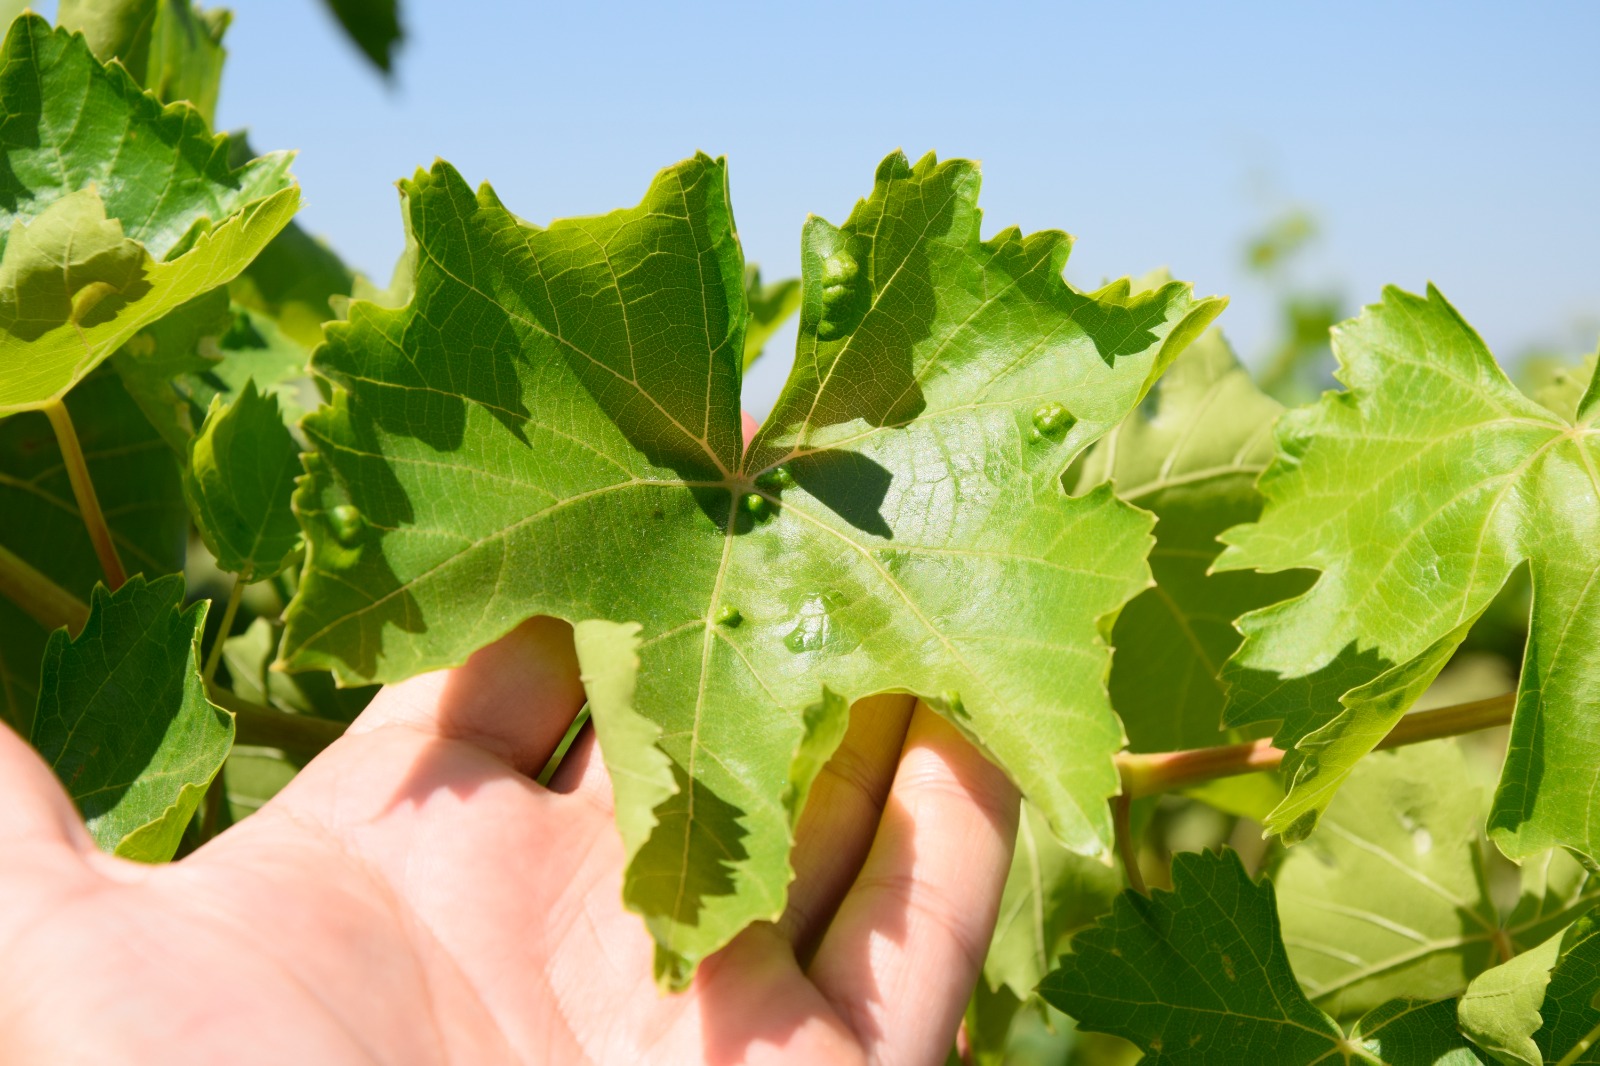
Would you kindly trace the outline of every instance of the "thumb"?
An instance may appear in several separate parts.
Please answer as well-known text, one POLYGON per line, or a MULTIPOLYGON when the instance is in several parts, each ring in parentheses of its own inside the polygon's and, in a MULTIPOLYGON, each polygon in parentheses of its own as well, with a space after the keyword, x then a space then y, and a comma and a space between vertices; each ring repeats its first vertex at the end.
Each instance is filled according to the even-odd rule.
POLYGON ((74 805, 55 775, 38 754, 7 725, 0 724, 0 813, 0 849, 8 850, 16 843, 50 842, 68 846, 78 851, 92 850, 94 845, 74 805))

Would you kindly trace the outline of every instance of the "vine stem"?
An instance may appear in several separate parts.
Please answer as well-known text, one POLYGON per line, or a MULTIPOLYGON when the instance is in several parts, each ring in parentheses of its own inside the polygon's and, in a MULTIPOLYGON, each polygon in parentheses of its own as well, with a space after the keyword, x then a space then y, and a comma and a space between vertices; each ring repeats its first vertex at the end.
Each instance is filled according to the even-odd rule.
MULTIPOLYGON (((1120 753, 1115 757, 1122 783, 1122 797, 1138 798, 1231 776, 1278 768, 1286 753, 1265 739, 1246 743, 1158 753, 1120 753)), ((1496 697, 1405 715, 1374 748, 1386 749, 1490 728, 1508 723, 1515 705, 1515 693, 1506 693, 1496 697)))
POLYGON ((52 426, 81 516, 100 562, 108 587, 114 591, 126 581, 126 574, 94 489, 87 464, 71 418, 63 401, 55 400, 46 405, 43 409, 52 426))
POLYGON ((244 590, 249 581, 249 572, 236 574, 217 633, 202 671, 202 680, 207 686, 211 685, 222 656, 224 645, 229 635, 241 603, 244 590))

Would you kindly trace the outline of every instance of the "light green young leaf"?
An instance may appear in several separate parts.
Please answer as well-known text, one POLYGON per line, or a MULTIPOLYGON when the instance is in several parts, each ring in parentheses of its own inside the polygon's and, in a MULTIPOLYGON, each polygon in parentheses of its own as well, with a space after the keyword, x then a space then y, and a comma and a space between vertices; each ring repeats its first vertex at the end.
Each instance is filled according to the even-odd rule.
POLYGON ((743 365, 746 370, 762 355, 765 345, 772 335, 791 316, 799 310, 802 297, 801 280, 790 278, 767 284, 762 284, 759 266, 747 264, 745 272, 746 303, 749 316, 745 337, 743 365))
POLYGON ((997 923, 983 967, 984 983, 989 990, 1008 990, 1016 999, 1027 1000, 1066 947, 1072 935, 1109 910, 1112 900, 1122 888, 1121 876, 1108 861, 1073 853, 1054 840, 1044 816, 1032 805, 1024 801, 1012 864, 1004 887, 997 923))
POLYGON ((1133 413, 1090 452, 1076 480, 1080 491, 1111 478, 1121 498, 1153 512, 1158 519, 1150 561, 1156 584, 1129 603, 1118 617, 1112 638, 1115 654, 1110 682, 1111 696, 1134 751, 1168 750, 1226 743, 1237 738, 1221 732, 1225 692, 1219 669, 1240 642, 1232 621, 1244 613, 1303 591, 1308 582, 1303 574, 1209 573, 1210 564, 1223 549, 1216 535, 1259 514, 1261 502, 1253 484, 1271 456, 1271 426, 1283 407, 1256 388, 1219 331, 1213 328, 1184 354, 1156 387, 1154 411, 1146 404, 1133 413))
MULTIPOLYGON (((117 548, 127 568, 154 577, 183 569, 188 522, 175 458, 135 406, 116 375, 103 370, 88 378, 67 397, 66 406, 75 424, 88 468, 117 548)), ((28 412, 0 422, 0 543, 87 604, 103 573, 75 502, 54 433, 43 413, 28 412)), ((4 598, 0 596, 0 711, 23 736, 28 735, 38 692, 39 667, 49 632, 4 598)))
POLYGON ((0 132, 0 240, 0 417, 53 402, 140 330, 196 296, 230 281, 293 216, 299 194, 287 172, 288 155, 267 156, 235 171, 227 165, 228 139, 211 135, 199 115, 183 103, 166 107, 139 87, 118 64, 101 65, 80 36, 55 29, 31 14, 15 21, 0 48, 0 106, 9 117, 0 132))
POLYGON ((1309 838, 1288 852, 1274 876, 1284 936, 1295 971, 1314 1001, 1338 1018, 1361 1014, 1403 994, 1430 1000, 1458 994, 1472 977, 1499 960, 1500 924, 1485 880, 1479 833, 1484 798, 1471 779, 1459 746, 1451 740, 1375 753, 1360 762, 1309 838))
POLYGON ((1401 995, 1429 999, 1458 995, 1477 974, 1538 942, 1595 902, 1600 889, 1570 857, 1554 851, 1524 864, 1522 896, 1513 911, 1501 916, 1490 895, 1481 827, 1486 803, 1456 742, 1448 740, 1373 754, 1360 762, 1316 829, 1303 844, 1288 851, 1275 875, 1284 936, 1295 971, 1315 1002, 1337 1017, 1353 1016, 1401 995))
MULTIPOLYGON (((743 269, 720 161, 701 156, 662 172, 638 208, 536 228, 510 214, 486 186, 475 195, 447 164, 402 185, 417 249, 414 297, 399 309, 353 303, 348 323, 331 324, 313 367, 331 383, 331 403, 302 423, 317 450, 295 502, 308 536, 308 570, 286 617, 288 667, 333 669, 344 680, 391 680, 459 661, 533 614, 641 623, 636 711, 657 726, 679 790, 693 788, 694 831, 656 832, 635 856, 629 894, 687 968, 754 919, 776 917, 784 902, 790 765, 824 685, 847 703, 878 691, 912 691, 929 698, 1007 770, 1071 847, 1105 849, 1119 729, 1106 704, 1100 620, 1147 583, 1148 518, 1101 489, 1071 500, 1060 487, 1063 468, 1138 402, 1151 380, 1221 308, 1176 283, 1133 297, 1124 283, 1081 295, 1061 280, 1068 240, 1056 232, 1024 238, 1013 228, 980 243, 976 167, 894 155, 842 229, 815 218, 806 226, 799 362, 760 437, 743 449, 738 396, 746 321, 743 269)), ((619 805, 619 820, 647 829, 657 817, 619 805)))
POLYGON ((1253 883, 1233 852, 1181 853, 1173 858, 1173 892, 1157 890, 1149 898, 1130 891, 1118 896, 1109 915, 1073 939, 1073 950, 1039 988, 1044 1000, 1075 1018, 1080 1028, 1117 1034, 1139 1045, 1151 1066, 1224 1066, 1256 1062, 1285 1066, 1359 1062, 1398 1066, 1464 1066, 1482 1061, 1451 1025, 1452 1003, 1389 1002, 1361 1018, 1347 1037, 1335 1021, 1306 998, 1292 971, 1280 935, 1271 882, 1253 883))
POLYGON ((1270 828, 1303 836, 1349 769, 1408 708, 1519 564, 1529 562, 1534 592, 1532 622, 1509 749, 1490 820, 1494 841, 1514 859, 1560 845, 1600 855, 1599 735, 1592 729, 1593 649, 1600 641, 1600 496, 1593 388, 1570 422, 1523 395, 1511 384, 1482 343, 1436 290, 1421 298, 1395 290, 1334 336, 1346 390, 1280 419, 1277 457, 1259 482, 1267 504, 1259 523, 1231 530, 1218 569, 1314 567, 1323 571, 1310 592, 1240 619, 1246 638, 1233 662, 1238 670, 1295 679, 1349 670, 1344 706, 1280 707, 1275 717, 1300 720, 1279 733, 1279 746, 1299 746, 1304 760, 1270 828))
POLYGON ((191 445, 184 480, 184 496, 203 540, 220 567, 251 582, 272 577, 291 562, 299 549, 300 530, 291 507, 291 493, 301 470, 299 449, 283 423, 276 398, 258 393, 253 381, 249 381, 231 404, 215 399, 201 429, 191 445))
POLYGON ((1558 960, 1565 929, 1535 947, 1483 973, 1473 980, 1458 1003, 1458 1023, 1462 1031, 1497 1060, 1510 1066, 1540 1066, 1544 1058, 1532 1035, 1543 1025, 1540 1010, 1550 978, 1551 969, 1558 960))
POLYGON ((185 582, 177 574, 148 582, 138 574, 113 594, 98 586, 93 594, 90 616, 80 636, 71 639, 63 628, 50 636, 41 672, 39 701, 30 741, 58 775, 83 814, 92 836, 102 850, 148 863, 170 860, 210 781, 228 755, 234 733, 233 716, 208 702, 199 671, 199 650, 206 612, 206 600, 180 610, 185 582))
POLYGON ((1459 1027, 1499 1061, 1510 1066, 1570 1065, 1580 1063, 1600 1063, 1600 944, 1600 923, 1589 913, 1540 945, 1477 978, 1459 1002, 1459 1027))

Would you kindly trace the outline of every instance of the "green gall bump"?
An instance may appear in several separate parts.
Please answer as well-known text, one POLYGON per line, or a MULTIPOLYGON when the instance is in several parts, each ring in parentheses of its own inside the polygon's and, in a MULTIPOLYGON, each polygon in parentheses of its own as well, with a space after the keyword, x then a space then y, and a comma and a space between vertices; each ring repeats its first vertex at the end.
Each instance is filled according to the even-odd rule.
POLYGON ((756 486, 770 492, 780 492, 795 485, 796 481, 787 465, 779 465, 759 475, 756 479, 756 486))
POLYGON ((952 717, 963 719, 968 717, 961 697, 958 691, 948 690, 942 694, 939 698, 945 709, 952 717))
POLYGON ((345 546, 351 546, 360 538, 366 522, 358 508, 348 504, 343 504, 334 507, 327 513, 336 539, 345 546))
POLYGON ((766 497, 756 493, 746 494, 743 500, 743 508, 755 518, 759 519, 766 516, 770 507, 770 503, 766 497))
POLYGON ((1033 427, 1039 437, 1059 437, 1076 423, 1075 417, 1061 404, 1051 401, 1036 408, 1032 416, 1033 427))
POLYGON ((845 251, 839 251, 827 257, 823 262, 822 277, 825 295, 831 287, 842 289, 857 276, 859 267, 855 258, 845 251))
POLYGON ((735 607, 725 604, 717 613, 715 617, 716 624, 730 628, 736 628, 742 623, 743 619, 742 613, 735 607))

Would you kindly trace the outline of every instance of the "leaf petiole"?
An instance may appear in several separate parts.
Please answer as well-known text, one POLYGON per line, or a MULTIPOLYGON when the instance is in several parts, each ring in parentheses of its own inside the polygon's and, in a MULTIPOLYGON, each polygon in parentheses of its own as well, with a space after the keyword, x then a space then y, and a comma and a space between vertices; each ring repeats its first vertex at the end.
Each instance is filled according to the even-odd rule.
POLYGON ((4 546, 0 546, 0 594, 15 604, 47 630, 52 630, 65 626, 74 637, 82 628, 88 617, 88 606, 4 546))
MULTIPOLYGON (((1122 794, 1135 799, 1220 778, 1277 769, 1286 753, 1265 739, 1252 742, 1160 753, 1119 753, 1115 758, 1122 784, 1122 794)), ((1477 731, 1509 723, 1517 694, 1507 693, 1487 699, 1409 714, 1402 718, 1374 748, 1380 750, 1477 731)))
POLYGON ((212 646, 202 671, 202 678, 206 685, 211 685, 222 656, 223 650, 240 606, 244 590, 250 579, 250 575, 248 571, 236 575, 212 646))
POLYGON ((62 400, 57 399, 42 407, 52 426, 81 516, 100 562, 109 588, 114 592, 126 582, 126 574, 95 492, 83 452, 69 413, 62 400))

